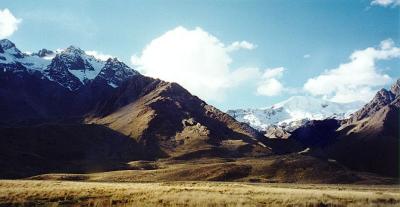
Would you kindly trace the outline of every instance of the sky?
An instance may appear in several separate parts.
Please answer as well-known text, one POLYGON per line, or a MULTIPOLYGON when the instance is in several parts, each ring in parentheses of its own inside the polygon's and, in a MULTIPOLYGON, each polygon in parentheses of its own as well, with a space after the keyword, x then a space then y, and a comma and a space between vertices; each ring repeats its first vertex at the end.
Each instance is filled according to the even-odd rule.
POLYGON ((55 50, 73 45, 81 48, 101 58, 116 57, 143 74, 168 81, 178 82, 192 93, 224 111, 230 109, 267 107, 295 95, 313 96, 336 102, 368 101, 381 87, 389 87, 400 75, 400 0, 246 0, 165 1, 161 0, 133 1, 76 0, 44 1, 0 0, 0 38, 7 38, 14 42, 21 51, 34 52, 44 48, 55 50))

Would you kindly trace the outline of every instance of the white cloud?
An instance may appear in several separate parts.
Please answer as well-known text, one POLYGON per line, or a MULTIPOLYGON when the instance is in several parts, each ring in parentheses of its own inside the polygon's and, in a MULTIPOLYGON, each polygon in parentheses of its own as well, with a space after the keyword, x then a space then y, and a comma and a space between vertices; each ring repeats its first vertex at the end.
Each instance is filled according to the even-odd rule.
POLYGON ((379 47, 375 48, 371 47, 353 52, 350 57, 350 61, 340 65, 337 68, 325 71, 324 73, 316 77, 310 79, 305 83, 304 88, 305 90, 314 95, 320 95, 333 101, 340 102, 363 101, 369 101, 374 95, 378 88, 383 86, 391 81, 391 77, 389 75, 381 73, 376 67, 376 62, 380 60, 386 60, 400 57, 400 48, 395 46, 393 41, 390 38, 381 42, 379 47))
POLYGON ((22 20, 15 17, 8 9, 3 9, 5 10, 0 10, 0 39, 8 37, 12 35, 18 29, 18 25, 20 24, 22 20))
POLYGON ((245 82, 245 81, 254 80, 258 79, 261 75, 260 69, 256 67, 250 67, 248 68, 240 68, 233 71, 232 72, 229 77, 230 81, 230 87, 237 86, 245 82))
POLYGON ((266 69, 262 75, 261 77, 262 79, 259 83, 257 89, 257 94, 260 95, 271 96, 275 96, 280 94, 284 91, 284 87, 280 81, 278 79, 282 78, 283 73, 286 69, 282 67, 277 67, 279 68, 266 69))
POLYGON ((371 3, 371 5, 376 5, 385 7, 392 6, 399 6, 400 4, 400 0, 373 0, 371 3))
POLYGON ((277 67, 279 68, 266 69, 263 74, 262 77, 265 79, 277 78, 281 78, 283 74, 283 72, 286 70, 282 67, 277 67))
POLYGON ((243 49, 252 50, 256 48, 257 46, 253 44, 246 41, 236 41, 234 42, 226 48, 229 52, 238 50, 243 49))
POLYGON ((109 58, 113 58, 113 56, 101 53, 102 52, 94 51, 86 51, 84 52, 88 55, 94 56, 97 59, 104 61, 108 60, 109 58))
POLYGON ((306 54, 302 57, 306 59, 307 59, 311 57, 311 55, 310 54, 306 54))
POLYGON ((254 45, 245 41, 235 42, 228 46, 226 46, 218 39, 201 28, 198 27, 192 30, 180 26, 165 33, 159 37, 153 40, 145 47, 140 55, 132 55, 131 61, 141 73, 150 76, 173 82, 177 82, 194 94, 206 100, 223 100, 226 89, 231 88, 250 78, 258 77, 259 73, 257 68, 240 68, 233 71, 230 67, 232 60, 229 53, 239 49, 254 49, 254 45))

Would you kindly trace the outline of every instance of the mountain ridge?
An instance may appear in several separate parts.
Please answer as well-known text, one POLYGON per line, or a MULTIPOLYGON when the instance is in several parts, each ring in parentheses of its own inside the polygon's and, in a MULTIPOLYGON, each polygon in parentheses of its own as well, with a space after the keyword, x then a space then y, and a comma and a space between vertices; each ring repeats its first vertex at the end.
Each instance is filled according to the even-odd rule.
POLYGON ((227 113, 241 122, 244 122, 261 131, 267 131, 273 126, 281 128, 286 131, 290 132, 296 129, 309 120, 321 120, 329 118, 344 119, 350 116, 350 114, 362 107, 363 103, 359 102, 345 103, 337 103, 309 96, 293 96, 286 100, 268 107, 257 109, 249 109, 245 110, 241 109, 235 110, 228 110, 227 113))
POLYGON ((82 49, 74 46, 70 46, 62 50, 54 52, 43 48, 36 53, 30 54, 22 53, 11 41, 4 39, 0 41, 0 64, 11 69, 14 65, 22 65, 28 72, 32 73, 39 72, 43 77, 56 82, 62 86, 71 90, 76 90, 84 85, 88 82, 91 82, 98 78, 106 79, 109 85, 113 87, 117 87, 126 79, 139 73, 126 65, 115 58, 110 58, 105 61, 98 59, 91 55, 86 54, 82 49))

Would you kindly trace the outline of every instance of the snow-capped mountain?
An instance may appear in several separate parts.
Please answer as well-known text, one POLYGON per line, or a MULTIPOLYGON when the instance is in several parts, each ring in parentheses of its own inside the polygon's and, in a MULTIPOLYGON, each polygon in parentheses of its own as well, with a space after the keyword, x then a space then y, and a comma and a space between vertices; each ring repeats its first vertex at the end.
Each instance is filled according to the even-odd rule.
POLYGON ((111 87, 117 87, 125 80, 133 76, 139 73, 126 65, 115 58, 111 58, 106 61, 104 61, 97 59, 93 56, 87 54, 79 48, 71 46, 64 50, 52 51, 47 49, 43 49, 35 53, 30 54, 24 53, 17 49, 14 43, 6 39, 0 40, 0 63, 5 73, 8 69, 13 72, 19 72, 40 73, 45 78, 55 82, 72 91, 79 89, 82 86, 98 79, 106 81, 111 87))
POLYGON ((257 129, 265 131, 271 126, 278 126, 288 131, 292 131, 302 125, 306 120, 320 120, 328 118, 344 119, 345 118, 362 107, 364 103, 360 102, 344 103, 338 103, 312 97, 306 96, 294 96, 284 101, 276 104, 270 107, 258 109, 245 109, 229 110, 226 112, 240 122, 244 122, 257 129))

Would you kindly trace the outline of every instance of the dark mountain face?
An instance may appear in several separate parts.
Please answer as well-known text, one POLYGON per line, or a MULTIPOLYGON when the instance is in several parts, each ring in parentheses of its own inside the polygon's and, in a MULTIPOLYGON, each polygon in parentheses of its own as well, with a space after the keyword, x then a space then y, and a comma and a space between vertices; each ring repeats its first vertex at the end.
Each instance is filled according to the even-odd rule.
POLYGON ((129 169, 125 163, 131 160, 140 159, 149 159, 141 146, 136 141, 103 126, 74 124, 65 125, 53 124, 44 124, 34 126, 0 127, 0 169, 0 178, 18 178, 31 176, 50 172, 67 173, 83 173, 125 169, 129 169))
POLYGON ((400 111, 399 106, 396 106, 389 104, 370 116, 360 121, 344 125, 338 130, 338 141, 333 145, 326 149, 327 155, 349 167, 356 170, 372 172, 390 176, 399 177, 399 145, 400 147, 399 125, 400 111))
POLYGON ((102 69, 99 74, 94 80, 95 81, 103 81, 107 82, 110 86, 116 87, 122 84, 125 80, 130 78, 138 74, 136 71, 134 71, 126 65, 115 58, 111 59, 111 58, 106 61, 105 65, 102 69))
POLYGON ((32 55, 37 55, 39 57, 44 57, 56 54, 52 51, 44 48, 44 49, 39 50, 37 53, 33 53, 32 55))
POLYGON ((316 120, 308 121, 303 125, 299 128, 292 132, 290 139, 293 139, 300 143, 305 147, 324 147, 333 143, 336 141, 337 134, 336 129, 338 129, 340 125, 339 121, 334 119, 327 119, 325 120, 316 120))
POLYGON ((391 87, 390 91, 383 89, 377 93, 373 100, 356 113, 349 121, 342 125, 339 131, 339 142, 328 150, 329 156, 334 157, 354 169, 378 173, 380 174, 399 177, 400 133, 400 95, 399 91, 400 85, 400 78, 391 87))
POLYGON ((79 79, 70 72, 69 73, 68 69, 71 68, 76 70, 76 68, 81 68, 85 69, 85 64, 82 58, 78 58, 70 60, 67 59, 66 55, 57 55, 53 60, 46 70, 48 77, 55 81, 72 90, 76 90, 83 85, 79 79))

